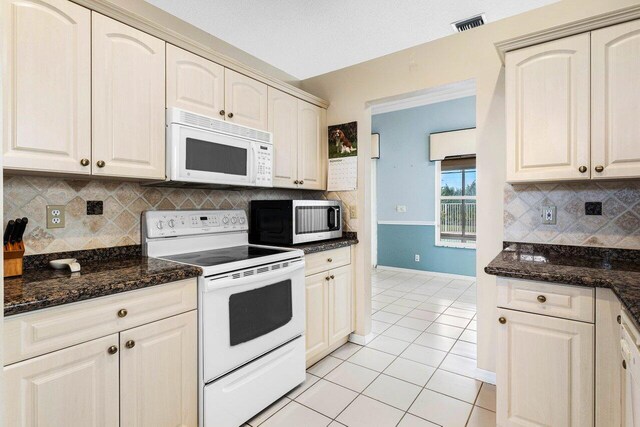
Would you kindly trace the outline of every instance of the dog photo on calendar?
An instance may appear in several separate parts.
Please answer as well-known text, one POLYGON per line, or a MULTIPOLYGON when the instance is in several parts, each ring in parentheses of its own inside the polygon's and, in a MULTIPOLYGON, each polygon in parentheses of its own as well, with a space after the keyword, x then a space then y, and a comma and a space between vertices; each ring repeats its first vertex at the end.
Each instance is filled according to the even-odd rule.
POLYGON ((357 121, 348 123, 330 126, 328 128, 329 156, 330 159, 344 157, 357 156, 357 121))

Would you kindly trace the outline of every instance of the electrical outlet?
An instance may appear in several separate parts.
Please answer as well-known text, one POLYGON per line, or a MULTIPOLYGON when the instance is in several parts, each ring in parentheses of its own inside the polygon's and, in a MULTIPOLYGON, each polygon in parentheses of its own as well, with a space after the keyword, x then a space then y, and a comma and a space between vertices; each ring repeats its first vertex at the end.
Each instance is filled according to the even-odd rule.
POLYGON ((415 262, 420 262, 420 256, 419 254, 415 254, 414 257, 415 262))
POLYGON ((407 211, 407 206, 405 205, 396 205, 396 212, 401 213, 406 213, 407 211))
POLYGON ((354 205, 349 208, 350 214, 350 219, 357 219, 358 217, 358 215, 357 206, 354 205))
POLYGON ((557 213, 556 206, 543 206, 542 209, 542 224, 552 225, 556 224, 556 215, 557 213))
POLYGON ((46 205, 47 223, 47 229, 60 228, 65 228, 65 205, 46 205))

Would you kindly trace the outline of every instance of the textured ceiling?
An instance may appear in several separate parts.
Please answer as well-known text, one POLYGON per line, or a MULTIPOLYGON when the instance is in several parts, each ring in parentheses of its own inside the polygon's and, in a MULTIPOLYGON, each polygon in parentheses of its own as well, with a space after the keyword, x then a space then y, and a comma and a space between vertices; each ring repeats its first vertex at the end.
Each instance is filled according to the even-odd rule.
POLYGON ((152 4, 300 79, 308 78, 365 61, 452 34, 451 23, 484 12, 488 21, 492 22, 552 3, 558 0, 368 0, 187 0, 145 0, 152 4))

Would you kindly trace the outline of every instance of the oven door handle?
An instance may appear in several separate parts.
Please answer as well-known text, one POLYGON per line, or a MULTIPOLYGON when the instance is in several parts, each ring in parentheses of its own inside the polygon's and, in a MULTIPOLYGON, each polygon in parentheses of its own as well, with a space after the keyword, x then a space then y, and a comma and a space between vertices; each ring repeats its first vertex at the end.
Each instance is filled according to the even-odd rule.
POLYGON ((245 285, 257 281, 267 281, 279 276, 286 276, 296 271, 304 268, 305 264, 304 260, 297 261, 293 261, 290 266, 265 273, 256 274, 237 279, 229 279, 229 274, 219 279, 207 279, 205 286, 205 292, 209 292, 229 287, 233 287, 245 285))

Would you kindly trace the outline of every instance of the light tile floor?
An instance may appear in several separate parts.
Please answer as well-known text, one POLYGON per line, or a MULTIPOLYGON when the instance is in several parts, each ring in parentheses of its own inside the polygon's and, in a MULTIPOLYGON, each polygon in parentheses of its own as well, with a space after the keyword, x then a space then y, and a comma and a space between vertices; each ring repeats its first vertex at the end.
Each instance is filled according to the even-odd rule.
POLYGON ((347 343, 308 369, 306 382, 294 390, 247 423, 250 427, 310 427, 321 426, 380 427, 463 426, 484 427, 495 426, 495 386, 475 379, 476 359, 476 286, 474 280, 460 280, 422 274, 377 270, 372 275, 372 328, 375 338, 366 346, 347 343))

